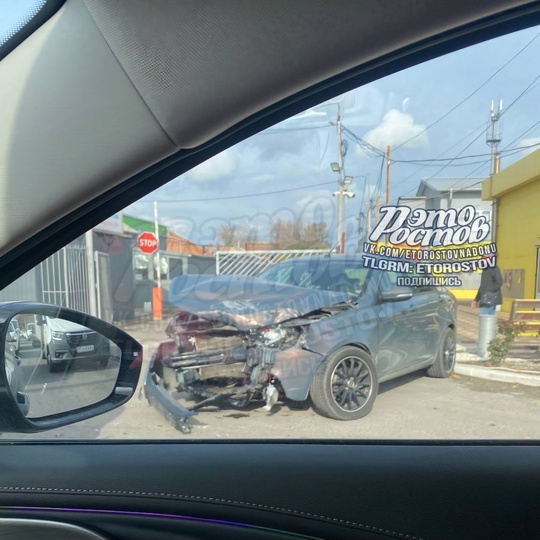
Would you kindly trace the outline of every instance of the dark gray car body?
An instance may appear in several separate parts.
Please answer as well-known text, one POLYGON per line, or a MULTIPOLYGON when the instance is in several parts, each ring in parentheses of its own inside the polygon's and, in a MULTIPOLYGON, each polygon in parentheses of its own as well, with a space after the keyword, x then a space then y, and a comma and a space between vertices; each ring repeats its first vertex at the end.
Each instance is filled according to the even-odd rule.
MULTIPOLYGON (((261 387, 268 377, 277 380, 285 397, 297 401, 306 400, 315 374, 326 357, 346 346, 360 347, 370 355, 376 367, 378 381, 383 382, 430 366, 435 362, 445 330, 456 326, 456 300, 449 291, 440 287, 426 287, 413 290, 402 288, 408 298, 384 302, 381 292, 393 288, 386 271, 369 270, 359 295, 327 290, 318 290, 246 276, 179 276, 171 285, 168 300, 180 310, 175 322, 166 330, 172 341, 163 343, 154 357, 151 369, 163 375, 159 365, 172 366, 179 372, 184 365, 192 370, 209 362, 221 362, 216 349, 206 355, 201 351, 178 353, 179 336, 200 335, 213 328, 236 330, 246 341, 247 353, 221 351, 222 365, 249 363, 250 353, 257 349, 263 349, 262 357, 272 355, 265 368, 246 384, 246 391, 261 387), (302 328, 302 338, 291 346, 274 347, 272 351, 258 339, 263 332, 278 328, 302 328)), ((147 394, 153 392, 153 385, 147 376, 147 394)), ((326 260, 311 258, 314 263, 326 264, 326 260)))

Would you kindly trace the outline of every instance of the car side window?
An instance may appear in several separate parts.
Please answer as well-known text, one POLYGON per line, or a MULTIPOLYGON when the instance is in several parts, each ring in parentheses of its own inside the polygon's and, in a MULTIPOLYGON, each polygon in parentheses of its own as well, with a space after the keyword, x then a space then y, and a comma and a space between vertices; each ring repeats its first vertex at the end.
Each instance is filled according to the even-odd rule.
MULTIPOLYGON (((181 405, 200 415, 201 423, 193 422, 195 435, 243 436, 309 436, 295 415, 250 416, 252 410, 285 411, 290 403, 310 401, 329 418, 355 419, 371 408, 378 384, 420 366, 437 377, 449 379, 457 359, 456 344, 477 353, 478 317, 472 306, 481 285, 482 269, 461 268, 461 260, 482 259, 477 249, 497 249, 503 279, 501 316, 511 319, 513 301, 540 297, 540 251, 536 224, 540 182, 530 171, 540 170, 540 124, 535 118, 540 85, 522 80, 540 54, 539 30, 531 28, 394 74, 334 98, 237 143, 126 207, 68 244, 0 291, 0 301, 29 301, 52 304, 87 313, 121 327, 146 346, 144 384, 148 402, 168 398, 181 405), (375 391, 345 374, 362 369, 367 366, 375 391), (254 407, 242 414, 223 414, 223 408, 254 407), (514 58, 493 81, 503 57, 514 58), (388 316, 387 327, 377 326, 380 310, 388 316), (518 234, 510 229, 517 215, 523 225, 518 234), (497 121, 503 113, 505 130, 503 142, 497 121), (446 365, 439 355, 441 342, 447 346, 446 365), (492 100, 496 96, 509 101, 507 109, 492 100), (369 351, 368 360, 347 345, 369 351), (499 149, 499 155, 486 149, 486 141, 499 149), (492 175, 493 157, 502 171, 492 175)), ((22 316, 20 327, 10 326, 12 349, 20 349, 20 370, 31 401, 58 388, 78 388, 102 376, 99 363, 85 371, 81 366, 91 344, 67 348, 68 342, 58 329, 56 343, 48 347, 48 328, 22 316)), ((144 408, 134 399, 122 412, 127 428, 112 422, 99 433, 105 438, 178 435, 166 430, 159 406, 144 408)), ((339 436, 361 432, 341 426, 331 432, 339 436)), ((441 395, 440 386, 431 385, 433 400, 441 395)), ((404 436, 416 430, 413 417, 404 436)))

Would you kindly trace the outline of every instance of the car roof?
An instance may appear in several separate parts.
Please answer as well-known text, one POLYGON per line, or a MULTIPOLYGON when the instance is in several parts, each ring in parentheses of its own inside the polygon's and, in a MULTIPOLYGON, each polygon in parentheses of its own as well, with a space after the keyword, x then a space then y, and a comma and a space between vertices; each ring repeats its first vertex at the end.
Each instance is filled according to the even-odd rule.
POLYGON ((276 264, 283 264, 287 263, 296 264, 300 264, 306 262, 326 262, 330 263, 334 261, 343 262, 362 262, 362 257, 360 256, 343 255, 339 254, 334 254, 329 256, 327 255, 309 255, 288 259, 276 264))
POLYGON ((0 149, 9 149, 0 177, 3 188, 0 217, 0 286, 7 284, 68 242, 130 203, 215 154, 258 131, 333 96, 423 60, 535 22, 539 5, 531 0, 432 0, 428 2, 397 2, 393 0, 299 0, 295 2, 159 2, 68 0, 41 26, 0 62, 0 149), (17 217, 9 209, 17 207, 17 217))

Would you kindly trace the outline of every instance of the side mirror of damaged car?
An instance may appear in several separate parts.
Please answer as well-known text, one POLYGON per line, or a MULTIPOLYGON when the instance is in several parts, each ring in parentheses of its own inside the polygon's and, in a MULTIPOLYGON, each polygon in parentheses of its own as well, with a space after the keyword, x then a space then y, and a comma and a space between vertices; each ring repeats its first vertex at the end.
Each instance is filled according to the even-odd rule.
POLYGON ((124 404, 133 396, 138 383, 142 362, 142 346, 131 336, 114 326, 93 316, 66 308, 33 302, 0 303, 0 419, 0 432, 32 433, 53 429, 104 414, 124 404), (35 329, 21 339, 17 351, 11 340, 10 323, 16 316, 22 329, 35 329))
POLYGON ((380 292, 380 297, 382 302, 396 302, 408 300, 412 298, 413 294, 413 289, 409 287, 400 286, 396 286, 380 292))

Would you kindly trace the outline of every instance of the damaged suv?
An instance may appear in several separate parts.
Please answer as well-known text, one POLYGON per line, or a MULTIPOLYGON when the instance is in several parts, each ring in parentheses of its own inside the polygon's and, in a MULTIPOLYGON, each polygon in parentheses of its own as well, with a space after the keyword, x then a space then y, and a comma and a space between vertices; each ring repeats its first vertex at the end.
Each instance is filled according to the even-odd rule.
POLYGON ((156 349, 145 382, 145 392, 148 399, 180 429, 187 430, 185 420, 203 406, 224 404, 242 406, 253 400, 264 400, 268 411, 279 398, 301 402, 311 398, 314 409, 322 415, 339 420, 355 420, 371 412, 380 383, 423 368, 432 377, 449 377, 454 369, 456 342, 456 302, 454 296, 443 287, 404 287, 396 285, 400 273, 365 268, 361 257, 336 256, 332 255, 291 259, 271 266, 256 277, 235 275, 184 275, 173 280, 169 293, 169 302, 179 309, 166 328, 167 339, 156 349))

